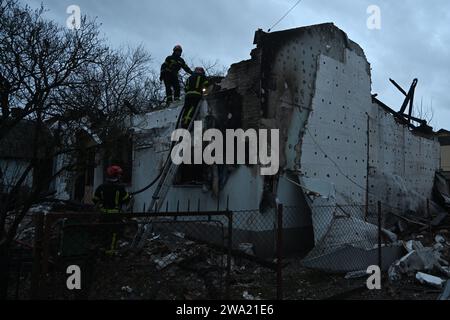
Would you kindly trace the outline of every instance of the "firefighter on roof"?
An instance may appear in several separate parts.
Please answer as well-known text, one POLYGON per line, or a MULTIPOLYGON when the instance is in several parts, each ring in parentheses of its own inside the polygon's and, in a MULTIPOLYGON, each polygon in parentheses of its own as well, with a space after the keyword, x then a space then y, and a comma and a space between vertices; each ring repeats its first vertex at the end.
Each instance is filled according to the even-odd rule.
POLYGON ((190 74, 194 73, 187 65, 184 60, 181 56, 183 51, 181 45, 176 45, 173 50, 173 54, 167 57, 165 61, 161 67, 160 80, 164 82, 166 90, 166 100, 169 105, 175 98, 175 102, 176 101, 180 100, 180 84, 178 76, 181 67, 186 73, 190 74))
POLYGON ((182 127, 187 128, 193 117, 197 106, 199 102, 202 98, 203 94, 206 89, 208 85, 208 81, 206 77, 204 69, 201 67, 197 67, 192 75, 188 79, 186 83, 185 90, 186 94, 185 99, 185 103, 183 109, 182 123, 182 127))

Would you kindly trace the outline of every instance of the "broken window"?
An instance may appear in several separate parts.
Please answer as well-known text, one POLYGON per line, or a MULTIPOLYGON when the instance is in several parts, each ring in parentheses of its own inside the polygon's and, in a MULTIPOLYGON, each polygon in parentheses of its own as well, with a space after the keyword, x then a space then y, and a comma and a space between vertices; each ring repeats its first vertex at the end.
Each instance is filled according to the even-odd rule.
POLYGON ((199 186, 203 184, 208 180, 206 174, 207 174, 208 166, 204 164, 194 164, 194 149, 192 146, 191 153, 191 164, 181 164, 178 168, 177 172, 174 178, 174 185, 179 186, 199 186))
POLYGON ((203 164, 204 165, 187 165, 183 164, 179 166, 177 174, 174 180, 174 185, 179 186, 200 186, 207 182, 207 176, 208 166, 203 164))

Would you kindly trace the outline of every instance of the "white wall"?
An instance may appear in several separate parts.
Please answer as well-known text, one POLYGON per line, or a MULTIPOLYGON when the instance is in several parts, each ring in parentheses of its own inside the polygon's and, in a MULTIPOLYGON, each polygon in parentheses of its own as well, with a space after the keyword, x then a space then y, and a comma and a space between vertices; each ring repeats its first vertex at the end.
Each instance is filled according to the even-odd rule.
MULTIPOLYGON (((195 187, 172 186, 169 191, 164 202, 169 201, 169 210, 176 210, 179 201, 179 210, 187 210, 189 200, 191 210, 197 210, 199 199, 202 211, 221 209, 226 209, 227 203, 229 197, 229 209, 236 210, 253 210, 259 208, 263 186, 263 180, 257 173, 257 168, 242 166, 231 174, 225 187, 221 192, 218 199, 213 196, 211 191, 203 192, 201 186, 195 187)), ((180 106, 166 110, 159 111, 144 118, 138 119, 134 122, 137 129, 138 127, 134 151, 133 174, 133 183, 132 190, 138 190, 146 186, 157 177, 163 166, 170 148, 170 136, 172 132, 180 110, 180 106), (160 119, 167 119, 161 123, 160 119)), ((142 211, 144 207, 148 210, 156 184, 152 188, 135 196, 134 211, 142 211)), ((203 101, 203 108, 208 108, 207 102, 203 101)), ((167 208, 164 203, 163 209, 167 208)))
POLYGON ((303 186, 315 180, 317 185, 328 184, 336 189, 336 202, 342 204, 365 204, 367 177, 367 160, 371 168, 369 176, 370 198, 373 204, 380 200, 394 207, 416 209, 424 203, 431 194, 435 172, 439 167, 439 145, 436 141, 413 135, 408 128, 397 123, 392 115, 387 113, 380 107, 372 103, 371 88, 370 67, 361 48, 347 39, 345 35, 336 28, 323 27, 315 32, 300 32, 277 49, 271 71, 275 84, 269 95, 269 116, 277 119, 277 125, 282 131, 286 141, 284 146, 285 168, 292 170, 299 170, 303 186), (370 138, 367 134, 368 117, 370 117, 370 138), (370 146, 369 156, 367 148, 368 139, 370 146))

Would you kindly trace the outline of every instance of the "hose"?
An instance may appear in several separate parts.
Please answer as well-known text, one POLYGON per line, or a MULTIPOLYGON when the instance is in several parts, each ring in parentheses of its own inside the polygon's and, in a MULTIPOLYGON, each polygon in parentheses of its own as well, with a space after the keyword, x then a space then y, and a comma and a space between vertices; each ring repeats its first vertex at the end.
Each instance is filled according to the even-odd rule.
MULTIPOLYGON (((171 153, 175 145, 175 141, 174 143, 173 141, 167 157, 161 170, 155 179, 149 184, 143 188, 134 192, 130 192, 130 196, 134 196, 136 195, 144 192, 151 188, 161 177, 162 174, 171 157, 171 153)), ((178 128, 179 126, 180 121, 185 109, 185 106, 183 106, 177 120, 176 125, 175 127, 178 128)))

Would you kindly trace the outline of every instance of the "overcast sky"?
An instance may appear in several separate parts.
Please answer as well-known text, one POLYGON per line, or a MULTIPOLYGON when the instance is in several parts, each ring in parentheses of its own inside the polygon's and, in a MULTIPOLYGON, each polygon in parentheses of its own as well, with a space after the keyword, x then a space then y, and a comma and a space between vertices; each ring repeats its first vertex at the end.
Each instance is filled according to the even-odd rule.
MULTIPOLYGON (((416 106, 420 106, 422 99, 424 108, 429 110, 432 104, 434 111, 434 117, 431 124, 437 129, 442 128, 450 129, 450 0, 406 0, 402 1, 382 0, 303 0, 273 31, 314 24, 332 22, 347 33, 349 37, 363 48, 372 67, 372 91, 379 94, 379 98, 395 109, 399 110, 404 97, 389 83, 390 76, 407 90, 415 77, 420 78, 416 93, 416 106), (381 10, 381 30, 369 30, 367 26, 367 8, 371 5, 377 5, 381 10)), ((152 55, 157 66, 171 51, 175 44, 183 44, 185 55, 195 60, 219 60, 221 64, 227 67, 231 64, 248 58, 252 47, 254 31, 259 28, 267 30, 295 4, 297 0, 127 0, 20 0, 35 7, 42 2, 48 10, 47 17, 64 24, 68 16, 66 10, 69 5, 78 5, 82 13, 98 19, 105 37, 116 47, 143 44, 152 55)))

